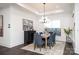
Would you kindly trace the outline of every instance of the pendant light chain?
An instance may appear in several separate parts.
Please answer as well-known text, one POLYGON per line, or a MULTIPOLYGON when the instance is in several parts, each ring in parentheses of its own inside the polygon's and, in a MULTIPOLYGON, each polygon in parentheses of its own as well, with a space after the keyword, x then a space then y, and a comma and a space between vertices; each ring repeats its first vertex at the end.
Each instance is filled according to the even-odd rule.
POLYGON ((46 19, 45 18, 45 4, 47 3, 43 3, 44 7, 44 24, 46 19))

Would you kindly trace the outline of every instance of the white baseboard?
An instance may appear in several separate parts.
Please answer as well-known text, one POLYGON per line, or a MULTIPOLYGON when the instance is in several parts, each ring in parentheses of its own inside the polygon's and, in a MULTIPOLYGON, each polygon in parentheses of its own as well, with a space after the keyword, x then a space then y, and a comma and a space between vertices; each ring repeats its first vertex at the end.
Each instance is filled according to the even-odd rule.
POLYGON ((23 44, 25 43, 23 42, 17 42, 19 43, 14 43, 10 44, 10 48, 23 44))

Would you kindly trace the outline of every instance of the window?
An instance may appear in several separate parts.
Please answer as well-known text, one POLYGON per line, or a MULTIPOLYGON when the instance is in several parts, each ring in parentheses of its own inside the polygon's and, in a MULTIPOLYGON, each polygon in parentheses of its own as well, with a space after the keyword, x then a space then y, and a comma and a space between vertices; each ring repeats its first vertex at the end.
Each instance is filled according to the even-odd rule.
POLYGON ((44 27, 51 28, 60 28, 60 20, 54 20, 49 22, 44 24, 46 26, 44 27))
POLYGON ((46 28, 44 28, 48 31, 46 32, 55 32, 57 34, 55 35, 61 36, 61 31, 60 24, 60 20, 54 20, 48 23, 46 23, 44 24, 46 28))

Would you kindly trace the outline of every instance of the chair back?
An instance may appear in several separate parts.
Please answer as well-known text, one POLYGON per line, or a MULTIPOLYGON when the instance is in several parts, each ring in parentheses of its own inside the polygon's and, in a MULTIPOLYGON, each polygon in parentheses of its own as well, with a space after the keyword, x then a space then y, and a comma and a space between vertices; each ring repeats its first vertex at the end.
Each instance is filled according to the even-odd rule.
POLYGON ((40 35, 44 33, 42 32, 40 32, 40 35))
POLYGON ((35 33, 34 36, 34 44, 41 45, 43 44, 43 42, 42 38, 40 34, 35 33))
POLYGON ((55 42, 56 33, 53 33, 52 36, 52 42, 55 42))
POLYGON ((48 40, 48 44, 49 43, 55 42, 55 35, 57 34, 53 33, 52 33, 49 38, 48 40))

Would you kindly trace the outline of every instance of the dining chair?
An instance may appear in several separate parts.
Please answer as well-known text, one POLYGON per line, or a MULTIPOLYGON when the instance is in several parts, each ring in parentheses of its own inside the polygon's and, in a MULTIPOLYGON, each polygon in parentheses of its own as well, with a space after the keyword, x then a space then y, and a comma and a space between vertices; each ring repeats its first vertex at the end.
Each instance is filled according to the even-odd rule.
POLYGON ((40 32, 40 35, 44 33, 42 32, 40 32))
POLYGON ((34 41, 33 39, 34 47, 34 51, 36 49, 36 45, 38 47, 40 47, 40 52, 41 50, 42 45, 43 47, 44 41, 42 39, 41 35, 36 33, 34 35, 34 41))
POLYGON ((51 45, 52 47, 54 43, 55 45, 55 39, 56 33, 51 33, 53 34, 50 34, 48 41, 47 40, 48 45, 50 48, 51 50, 51 45))
POLYGON ((52 37, 52 41, 54 45, 56 42, 56 33, 54 33, 52 37))

